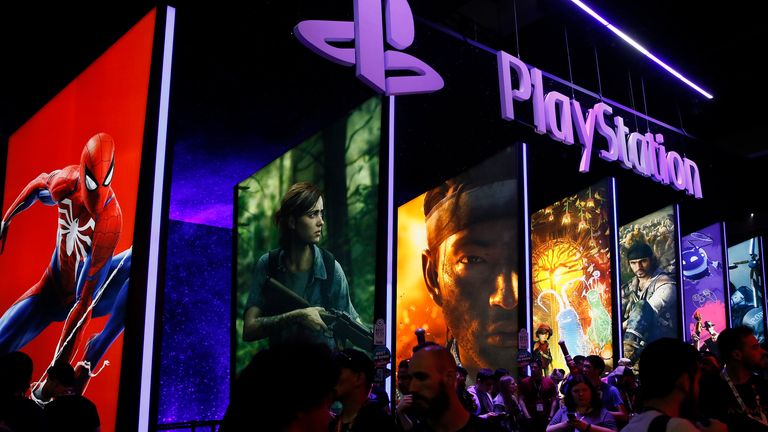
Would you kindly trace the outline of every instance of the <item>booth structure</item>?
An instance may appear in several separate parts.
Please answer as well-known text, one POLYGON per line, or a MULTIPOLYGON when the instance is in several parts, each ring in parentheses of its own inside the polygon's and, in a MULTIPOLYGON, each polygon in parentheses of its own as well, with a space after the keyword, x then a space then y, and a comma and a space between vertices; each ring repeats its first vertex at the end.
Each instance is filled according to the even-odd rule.
POLYGON ((698 112, 713 96, 699 85, 682 82, 624 43, 572 2, 537 9, 513 2, 496 11, 510 29, 484 32, 478 4, 452 10, 446 6, 356 0, 332 5, 319 2, 256 5, 239 9, 156 6, 7 139, 2 206, 0 273, 0 354, 21 349, 35 360, 34 380, 43 383, 47 366, 62 358, 75 366, 80 390, 97 404, 104 431, 179 429, 215 424, 224 416, 235 376, 275 337, 244 337, 244 315, 254 306, 267 315, 287 312, 265 286, 279 266, 282 228, 273 221, 287 194, 309 183, 322 192, 321 224, 315 234, 318 291, 299 293, 291 309, 333 303, 333 343, 367 351, 377 364, 376 382, 393 394, 389 371, 412 352, 420 328, 427 339, 446 346, 470 372, 486 366, 521 371, 535 357, 548 369, 565 367, 565 354, 600 355, 611 368, 622 356, 636 360, 646 343, 670 335, 709 351, 719 330, 736 325, 750 325, 762 343, 765 338, 765 285, 762 236, 766 226, 748 224, 723 207, 737 180, 731 178, 738 169, 711 150, 706 136, 693 137, 682 125, 683 115, 698 112), (643 290, 637 283, 647 273, 653 275, 653 289, 643 290), (458 16, 473 16, 474 28, 458 16))

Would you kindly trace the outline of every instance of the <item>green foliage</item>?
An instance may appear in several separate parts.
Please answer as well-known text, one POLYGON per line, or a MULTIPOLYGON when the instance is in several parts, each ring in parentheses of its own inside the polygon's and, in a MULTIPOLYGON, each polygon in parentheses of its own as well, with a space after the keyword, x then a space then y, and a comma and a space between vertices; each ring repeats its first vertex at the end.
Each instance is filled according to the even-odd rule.
MULTIPOLYGON (((348 250, 331 250, 343 267, 349 281, 351 301, 365 324, 372 324, 373 314, 378 206, 379 150, 381 135, 381 99, 375 98, 366 102, 339 121, 346 124, 346 139, 344 144, 345 176, 347 206, 346 211, 347 224, 341 224, 334 234, 345 240, 339 243, 348 250), (342 257, 349 257, 349 262, 343 262, 342 257)), ((326 164, 324 151, 328 143, 323 141, 323 133, 319 132, 239 184, 237 198, 237 308, 236 325, 238 341, 236 357, 236 370, 241 372, 255 353, 267 346, 266 340, 250 343, 242 342, 243 313, 253 283, 256 263, 262 255, 278 246, 278 233, 273 218, 283 196, 291 185, 303 181, 311 182, 325 192, 325 169, 333 169, 326 164)), ((339 214, 342 209, 326 209, 329 218, 339 214)), ((327 247, 327 235, 323 236, 319 246, 327 247)))

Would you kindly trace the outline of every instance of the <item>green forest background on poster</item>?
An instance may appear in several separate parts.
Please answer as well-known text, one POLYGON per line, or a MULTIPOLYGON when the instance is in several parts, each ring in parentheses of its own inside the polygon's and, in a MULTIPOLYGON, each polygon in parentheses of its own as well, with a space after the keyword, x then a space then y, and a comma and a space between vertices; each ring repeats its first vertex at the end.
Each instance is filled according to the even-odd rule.
POLYGON ((237 374, 246 366, 255 353, 269 345, 267 339, 245 343, 242 338, 244 308, 252 286, 255 266, 261 256, 278 246, 278 230, 272 219, 288 187, 298 182, 308 181, 319 187, 323 193, 325 212, 325 225, 319 246, 328 249, 344 269, 350 288, 350 298, 363 323, 371 326, 373 319, 378 195, 381 100, 374 97, 344 117, 286 153, 238 185, 237 196, 237 254, 236 365, 237 374))

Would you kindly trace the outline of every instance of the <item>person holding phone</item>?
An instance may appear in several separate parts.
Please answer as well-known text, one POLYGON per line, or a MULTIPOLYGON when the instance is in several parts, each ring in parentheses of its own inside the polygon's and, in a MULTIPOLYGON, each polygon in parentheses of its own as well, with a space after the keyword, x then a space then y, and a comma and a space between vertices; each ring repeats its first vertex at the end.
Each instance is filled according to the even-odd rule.
POLYGON ((601 399, 596 389, 589 379, 583 375, 577 375, 569 382, 565 391, 564 406, 555 414, 546 430, 548 432, 564 431, 595 432, 609 432, 618 430, 615 419, 602 405, 601 399))

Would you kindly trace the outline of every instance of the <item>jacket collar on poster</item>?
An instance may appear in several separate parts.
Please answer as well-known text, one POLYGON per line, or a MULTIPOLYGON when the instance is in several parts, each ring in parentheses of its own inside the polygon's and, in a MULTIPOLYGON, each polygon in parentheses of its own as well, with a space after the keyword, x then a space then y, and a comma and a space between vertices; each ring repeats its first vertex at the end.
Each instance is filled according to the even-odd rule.
MULTIPOLYGON (((322 253, 320 249, 317 245, 312 245, 314 254, 313 273, 314 278, 324 280, 328 278, 328 273, 323 262, 323 258, 322 253)), ((286 251, 281 248, 279 252, 279 260, 278 270, 282 272, 287 272, 287 267, 285 263, 286 256, 286 251)))

